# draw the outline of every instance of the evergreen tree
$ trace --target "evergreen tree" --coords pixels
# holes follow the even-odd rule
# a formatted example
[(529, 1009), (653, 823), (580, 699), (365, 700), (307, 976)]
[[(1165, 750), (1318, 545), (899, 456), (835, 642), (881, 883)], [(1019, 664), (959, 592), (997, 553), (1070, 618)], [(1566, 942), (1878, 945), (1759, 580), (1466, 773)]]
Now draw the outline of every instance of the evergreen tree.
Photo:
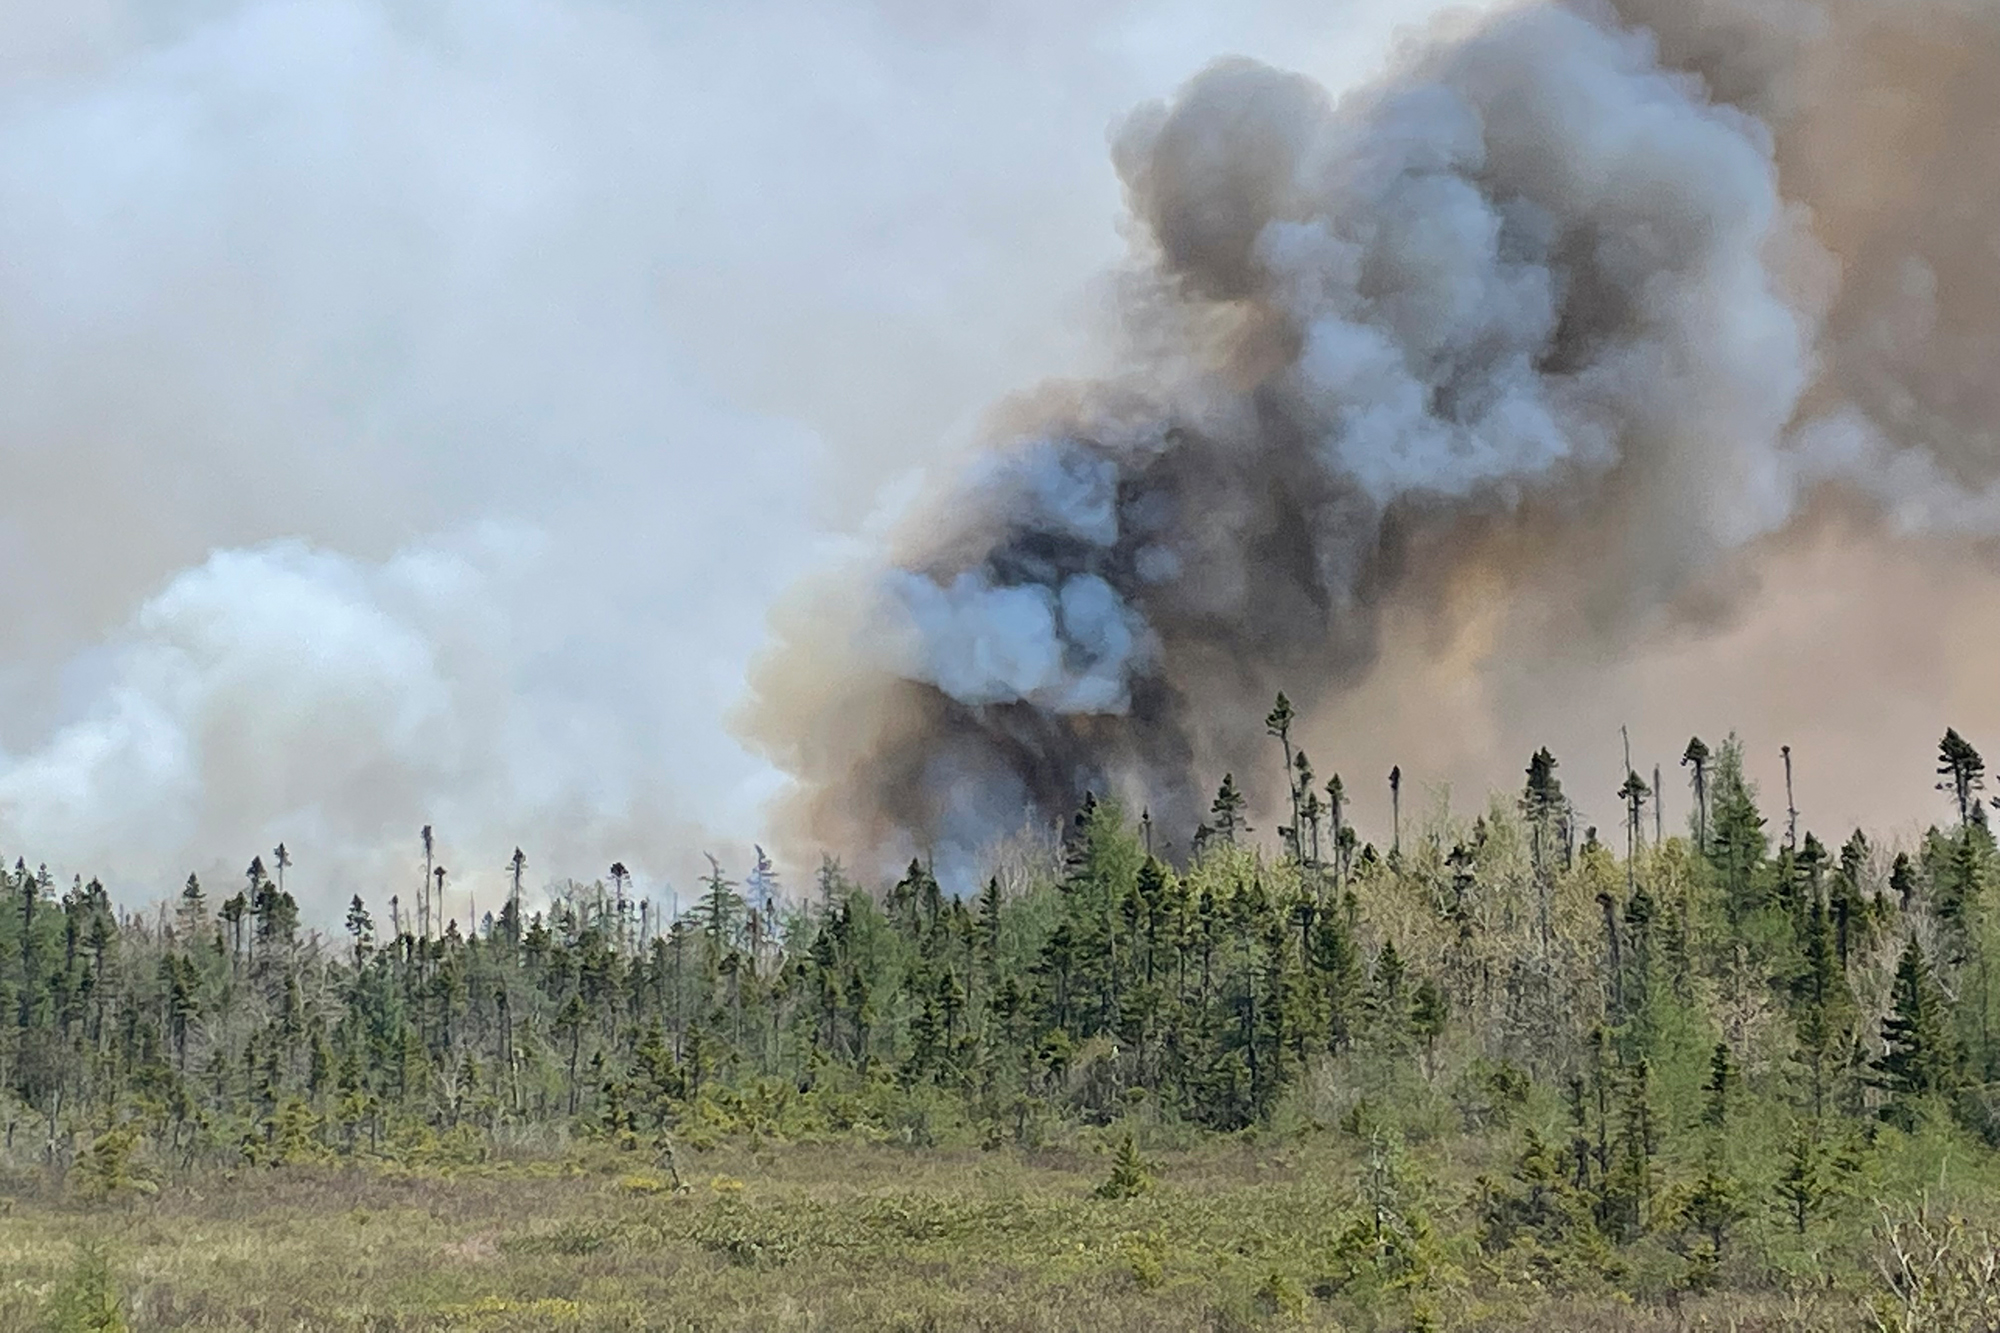
[(1704, 1124), (1721, 1134), (1727, 1131), (1731, 1096), (1739, 1081), (1739, 1074), (1726, 1043), (1717, 1043), (1711, 1052), (1708, 1077), (1702, 1088), (1705, 1095), (1703, 1117)]
[(1718, 753), (1711, 790), (1714, 807), (1710, 858), (1716, 869), (1730, 920), (1739, 924), (1763, 906), (1762, 874), (1769, 846), (1765, 820), (1756, 806), (1755, 794), (1742, 774), (1740, 742), (1732, 735)]
[(1636, 1237), (1648, 1229), (1653, 1192), (1653, 1161), (1659, 1150), (1651, 1101), (1651, 1068), (1643, 1058), (1626, 1071), (1617, 1141), (1603, 1188), (1603, 1223), (1608, 1233), (1623, 1240)]
[(1450, 1011), (1449, 1003), (1443, 991), (1429, 978), (1420, 982), (1411, 1001), (1410, 1030), (1422, 1045), (1427, 1069), (1431, 1064), (1438, 1040), (1446, 1032)]
[(1984, 762), (1977, 750), (1953, 729), (1948, 729), (1940, 743), (1938, 775), (1946, 780), (1937, 784), (1937, 790), (1948, 793), (1952, 798), (1962, 826), (1971, 823), (1979, 803), (1978, 792), (1983, 786)]
[(1708, 775), (1711, 752), (1706, 744), (1698, 736), (1691, 738), (1680, 762), (1691, 770), (1690, 778), (1693, 796), (1696, 843), (1696, 851), (1706, 854), (1709, 848), (1708, 831), (1709, 804)]
[(356, 894), (351, 899), (345, 919), (346, 928), (351, 938), (354, 963), (357, 971), (364, 965), (368, 950), (373, 942), (374, 924), (360, 895)]
[(1815, 1125), (1823, 1115), (1830, 1080), (1839, 1067), (1850, 1040), (1853, 1004), (1824, 904), (1814, 901), (1807, 909), (1802, 944), (1802, 966), (1794, 987), (1794, 1008), (1798, 1038), (1798, 1059), (1806, 1074), (1808, 1100)]
[(1962, 935), (1968, 924), (1968, 915), (1976, 908), (1986, 884), (1993, 852), (1992, 835), (1982, 823), (1968, 822), (1950, 839), (1948, 853), (1933, 874), (1932, 903), (1940, 921)]
[(1326, 784), (1328, 817), (1333, 843), (1333, 853), (1339, 877), (1343, 883), (1350, 868), (1352, 850), (1356, 840), (1355, 832), (1346, 824), (1344, 782), (1336, 773)]
[(182, 943), (191, 946), (204, 934), (207, 924), (206, 897), (198, 877), (191, 873), (185, 882), (176, 907), (176, 926), (180, 934)]
[(1226, 774), (1211, 806), (1212, 826), (1214, 834), (1224, 842), (1233, 845), (1239, 837), (1252, 831), (1243, 816), (1247, 803), (1234, 781), (1233, 774)]
[(1917, 878), (1914, 864), (1908, 854), (1899, 852), (1893, 862), (1889, 882), (1891, 892), (1896, 895), (1898, 908), (1906, 913), (1911, 909), (1917, 886)]
[(1519, 806), (1529, 828), (1533, 866), (1538, 876), (1545, 875), (1549, 868), (1555, 825), (1564, 807), (1564, 798), (1560, 780), (1556, 776), (1558, 761), (1547, 748), (1542, 748), (1532, 758), (1526, 774), (1526, 782)]
[(711, 964), (719, 964), (722, 958), (736, 947), (745, 904), (733, 881), (729, 880), (715, 857), (708, 856), (712, 872), (704, 881), (705, 890), (698, 913)]
[(1793, 1133), (1786, 1156), (1784, 1170), (1778, 1181), (1777, 1192), (1785, 1214), (1798, 1235), (1806, 1234), (1810, 1222), (1822, 1207), (1826, 1196), (1820, 1146), (1809, 1126), (1801, 1125)]
[(1919, 942), (1912, 935), (1900, 957), (1891, 993), (1892, 1010), (1882, 1023), (1883, 1055), (1873, 1063), (1878, 1085), (1888, 1096), (1880, 1114), (1883, 1120), (1906, 1130), (1914, 1130), (1926, 1109), (1958, 1091), (1962, 1054), (1950, 1028), (1947, 1006)]
[(1302, 854), (1301, 841), (1299, 834), (1301, 793), (1294, 767), (1294, 756), (1290, 733), (1296, 714), (1284, 693), (1280, 692), (1271, 711), (1265, 721), (1267, 734), (1279, 741), (1282, 749), (1290, 803), (1290, 822), (1281, 833), (1292, 848), (1295, 855)]

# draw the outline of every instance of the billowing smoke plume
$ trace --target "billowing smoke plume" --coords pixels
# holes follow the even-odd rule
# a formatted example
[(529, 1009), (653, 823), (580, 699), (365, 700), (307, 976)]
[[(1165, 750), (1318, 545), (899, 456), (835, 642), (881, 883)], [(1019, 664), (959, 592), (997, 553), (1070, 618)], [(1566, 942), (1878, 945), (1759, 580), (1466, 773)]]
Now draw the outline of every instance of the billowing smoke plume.
[(2000, 350), (2000, 102), (2000, 20), (1991, 6), (1945, 0), (1889, 7), (1860, 0), (1627, 0), (1617, 5), (1532, 3), (1412, 52), (1390, 79), (1337, 102), (1311, 80), (1246, 60), (1220, 63), (1123, 125), (1113, 147), (1133, 223), (1121, 371), (1100, 382), (1051, 387), (1004, 410), (991, 452), (923, 503), (886, 568), (816, 588), (786, 612), (751, 724), (800, 783), (800, 826), (845, 845), (959, 858), (1023, 822), (1058, 818), (1088, 789), (1117, 791), (1186, 836), (1224, 767), (1267, 769), (1261, 714), (1280, 687), (1311, 712), (1332, 709), (1378, 665), (1388, 619), (1451, 636), (1469, 595), (1505, 621), (1530, 608), (1540, 642), (1507, 646), (1517, 662), (1616, 652), (1672, 625), (1721, 626), (1757, 561), (1799, 536), (1819, 495), (1859, 494), (1908, 534), (1990, 530), (2000, 458), (1994, 353)]
[(1433, 0), (1360, 0), (1330, 18), (1305, 0), (1177, 8), (1099, 0), (963, 6), (798, 0), (667, 6), (636, 0), (88, 0), (0, 8), (0, 855), (105, 880), (130, 905), (172, 894), (191, 870), (223, 888), (282, 840), (308, 920), (332, 926), (355, 891), (381, 910), (422, 873), (417, 829), (432, 824), (451, 877), (450, 914), (494, 907), (514, 847), (527, 853), (531, 886), (624, 863), (661, 900), (716, 852), (740, 876), (777, 776), (724, 727), (776, 595), (976, 403), (1094, 352), (1077, 295), (1118, 253), (1103, 126), (1225, 49), (1294, 50), (1340, 81), (1372, 68), (1392, 23)]

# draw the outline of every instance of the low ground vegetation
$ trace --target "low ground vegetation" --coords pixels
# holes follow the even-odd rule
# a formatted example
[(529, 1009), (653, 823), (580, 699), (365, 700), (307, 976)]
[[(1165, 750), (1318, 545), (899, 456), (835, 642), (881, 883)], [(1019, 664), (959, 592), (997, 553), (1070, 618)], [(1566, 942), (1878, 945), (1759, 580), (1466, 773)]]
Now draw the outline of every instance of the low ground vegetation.
[(1773, 827), (1730, 742), (1686, 747), (1691, 817), (1669, 836), (1652, 782), (1629, 773), (1610, 836), (1584, 821), (1546, 750), (1532, 757), (1522, 786), (1466, 819), (1440, 794), (1370, 843), (1347, 820), (1345, 789), (1291, 747), (1283, 700), (1269, 719), (1290, 798), (1275, 837), (1260, 841), (1233, 776), (1175, 859), (1149, 818), (1087, 799), (1060, 840), (1014, 850), (979, 894), (953, 898), (921, 862), (890, 886), (856, 885), (831, 861), (805, 893), (786, 893), (762, 858), (740, 884), (716, 866), (695, 909), (665, 922), (634, 902), (623, 867), (530, 913), (517, 895), (470, 931), (444, 917), (444, 871), (426, 859), (414, 911), (390, 896), (386, 931), (357, 896), (343, 938), (302, 930), (278, 847), (221, 903), (193, 878), (158, 912), (121, 915), (94, 882), (59, 886), (20, 860), (0, 891), (0, 1328), (777, 1328), (1978, 1329), (1997, 1327), (1992, 1237), (2000, 1226), (2000, 912), (1980, 755), (1952, 732), (1937, 753), (1944, 822), (1901, 847), (1853, 831), (1833, 849), (1788, 810)]
[(1146, 1141), (1142, 1124), (1039, 1149), (731, 1141), (684, 1157), (680, 1188), (644, 1154), (593, 1147), (555, 1158), (499, 1157), (454, 1166), (366, 1163), (245, 1169), (118, 1200), (90, 1200), (15, 1178), (0, 1225), (0, 1323), (6, 1329), (369, 1330), (984, 1330), (1452, 1329), (1905, 1331), (1995, 1327), (1991, 1225), (1996, 1182), (1952, 1165), (1967, 1146), (1947, 1139), (1911, 1139), (1884, 1166), (1946, 1186), (1911, 1204), (1843, 1197), (1804, 1238), (1775, 1210), (1744, 1216), (1721, 1263), (1691, 1282), (1705, 1252), (1679, 1233), (1615, 1248), (1549, 1231), (1493, 1244), (1496, 1189), (1467, 1143), (1402, 1145), (1326, 1129), (1150, 1149), (1148, 1189), (1114, 1191), (1126, 1131)]

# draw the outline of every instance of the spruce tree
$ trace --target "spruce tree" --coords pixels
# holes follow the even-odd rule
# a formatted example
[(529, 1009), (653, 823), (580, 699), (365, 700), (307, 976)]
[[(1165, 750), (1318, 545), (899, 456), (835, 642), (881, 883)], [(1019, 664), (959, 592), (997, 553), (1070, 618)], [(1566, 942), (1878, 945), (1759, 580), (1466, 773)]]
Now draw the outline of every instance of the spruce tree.
[(1708, 850), (1708, 820), (1709, 810), (1708, 787), (1708, 768), (1711, 752), (1705, 743), (1697, 736), (1690, 739), (1681, 760), (1682, 766), (1690, 768), (1695, 820), (1696, 850), (1705, 855)]
[(1096, 1190), (1097, 1197), (1108, 1200), (1124, 1200), (1136, 1197), (1150, 1191), (1153, 1186), (1152, 1176), (1144, 1160), (1140, 1155), (1133, 1136), (1129, 1133), (1124, 1135), (1114, 1158), (1111, 1174)]
[(1653, 1193), (1653, 1160), (1658, 1151), (1651, 1101), (1651, 1068), (1643, 1058), (1626, 1071), (1620, 1110), (1620, 1127), (1603, 1186), (1603, 1222), (1607, 1232), (1621, 1239), (1630, 1240), (1647, 1230)]
[(1407, 1013), (1403, 996), (1406, 969), (1393, 941), (1388, 939), (1377, 956), (1370, 996), (1370, 1006), (1378, 1034), (1392, 1043), (1400, 1039), (1406, 1032)]
[(1884, 1121), (1910, 1132), (1919, 1125), (1927, 1109), (1958, 1091), (1963, 1055), (1952, 1033), (1948, 1004), (1936, 982), (1920, 944), (1912, 935), (1900, 957), (1892, 990), (1892, 1011), (1882, 1022), (1883, 1055), (1874, 1062), (1877, 1085), (1888, 1095), (1880, 1114)]
[(1765, 820), (1757, 808), (1754, 792), (1742, 774), (1740, 745), (1732, 734), (1717, 756), (1711, 788), (1713, 807), (1710, 860), (1716, 869), (1731, 924), (1739, 924), (1763, 905), (1762, 874), (1769, 845)]
[(1777, 1193), (1785, 1215), (1798, 1235), (1806, 1234), (1810, 1221), (1822, 1207), (1826, 1194), (1822, 1171), (1822, 1152), (1811, 1128), (1802, 1124), (1796, 1128), (1791, 1138), (1785, 1160), (1785, 1166), (1777, 1185)]
[(1709, 1065), (1709, 1076), (1703, 1085), (1704, 1099), (1703, 1123), (1720, 1134), (1727, 1133), (1730, 1101), (1739, 1079), (1728, 1045), (1718, 1042), (1712, 1050)]
[(1234, 782), (1233, 773), (1226, 773), (1211, 806), (1213, 835), (1233, 846), (1238, 837), (1251, 831), (1243, 815), (1248, 802)]
[[(1294, 765), (1294, 755), (1290, 734), (1296, 716), (1291, 703), (1281, 691), (1276, 697), (1275, 703), (1265, 722), (1267, 734), (1278, 740), (1282, 748), (1290, 803), (1290, 822), (1281, 834), (1289, 843), (1295, 855), (1303, 855), (1300, 821), (1301, 790), (1298, 773)], [(1310, 782), (1309, 770), (1305, 779)]]
[(1427, 1073), (1434, 1058), (1436, 1043), (1446, 1031), (1450, 1014), (1449, 1000), (1434, 981), (1427, 978), (1419, 983), (1411, 1003), (1410, 1024), (1411, 1032), (1422, 1045)]
[(1531, 758), (1519, 807), (1529, 827), (1533, 867), (1538, 874), (1544, 873), (1548, 865), (1553, 826), (1562, 811), (1564, 800), (1561, 782), (1556, 776), (1558, 761), (1547, 748), (1542, 748)]
[(1351, 856), (1356, 840), (1354, 832), (1345, 822), (1345, 796), (1343, 779), (1336, 773), (1326, 784), (1328, 817), (1337, 880), (1343, 883), (1350, 866)]
[(1853, 1002), (1839, 958), (1826, 908), (1815, 900), (1807, 910), (1803, 933), (1801, 970), (1794, 984), (1794, 1011), (1798, 1042), (1798, 1060), (1806, 1075), (1808, 1099), (1815, 1125), (1823, 1114), (1831, 1079), (1840, 1067), (1848, 1045)]
[(1889, 880), (1890, 891), (1896, 895), (1898, 909), (1907, 912), (1911, 910), (1917, 886), (1917, 875), (1914, 863), (1907, 853), (1899, 852), (1894, 859)]
[(1983, 786), (1984, 762), (1978, 751), (1954, 729), (1948, 729), (1939, 746), (1939, 765), (1936, 772), (1945, 780), (1937, 783), (1937, 790), (1947, 793), (1952, 799), (1962, 826), (1970, 823), (1978, 806), (1978, 792)]

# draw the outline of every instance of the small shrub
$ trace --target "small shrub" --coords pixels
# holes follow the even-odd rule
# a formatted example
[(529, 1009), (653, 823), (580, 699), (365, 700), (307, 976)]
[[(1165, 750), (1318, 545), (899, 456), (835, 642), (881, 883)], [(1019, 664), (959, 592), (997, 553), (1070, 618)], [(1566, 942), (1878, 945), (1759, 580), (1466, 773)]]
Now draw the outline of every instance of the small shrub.
[(141, 1138), (137, 1125), (126, 1124), (112, 1128), (95, 1139), (77, 1166), (83, 1192), (94, 1197), (109, 1198), (129, 1193), (157, 1194), (157, 1186), (136, 1169), (134, 1159)]
[(1163, 1238), (1157, 1233), (1127, 1236), (1121, 1245), (1122, 1257), (1127, 1271), (1136, 1286), (1143, 1290), (1155, 1290), (1164, 1283), (1166, 1246)]
[(750, 1269), (771, 1269), (784, 1266), (808, 1251), (807, 1238), (803, 1233), (775, 1218), (746, 1212), (732, 1203), (726, 1203), (697, 1219), (687, 1235), (702, 1248), (723, 1258), (733, 1266)]
[(1115, 1158), (1110, 1176), (1096, 1190), (1097, 1197), (1109, 1200), (1121, 1200), (1133, 1198), (1148, 1192), (1153, 1186), (1154, 1182), (1145, 1162), (1139, 1155), (1133, 1136), (1128, 1133), (1124, 1138)]
[(1282, 1272), (1273, 1270), (1258, 1287), (1255, 1297), (1257, 1309), (1265, 1318), (1278, 1317), (1288, 1319), (1298, 1319), (1305, 1313), (1308, 1302), (1307, 1293), (1297, 1281)]
[(127, 1327), (122, 1304), (108, 1263), (100, 1251), (86, 1247), (79, 1255), (69, 1274), (50, 1295), (44, 1309), (43, 1326), (47, 1333), (126, 1333)]
[(2000, 1236), (1969, 1229), (1960, 1218), (1938, 1215), (1928, 1204), (1899, 1217), (1885, 1217), (1878, 1229), (1878, 1267), (1884, 1288), (1870, 1312), (1870, 1327), (1878, 1333), (1926, 1333), (1947, 1329), (1989, 1333), (2000, 1330)]

